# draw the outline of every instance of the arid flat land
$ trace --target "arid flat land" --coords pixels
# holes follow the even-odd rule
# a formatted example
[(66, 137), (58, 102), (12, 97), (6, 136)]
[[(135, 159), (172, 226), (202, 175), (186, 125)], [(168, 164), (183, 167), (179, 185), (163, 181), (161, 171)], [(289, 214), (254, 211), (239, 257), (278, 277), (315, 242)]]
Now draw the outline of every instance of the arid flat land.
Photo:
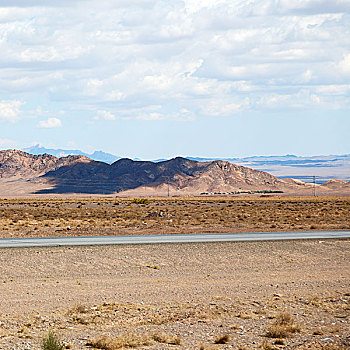
[(268, 197), (187, 197), (135, 199), (130, 198), (104, 197), (76, 198), (72, 197), (16, 199), (0, 199), (0, 237), (8, 237), (100, 235), (176, 233), (189, 233), (271, 231), (330, 230), (342, 230), (350, 228), (350, 197), (286, 197), (272, 196)]
[[(175, 244), (53, 248), (0, 249), (0, 349), (39, 349), (41, 340), (51, 330), (71, 349), (114, 349), (135, 347), (146, 349), (305, 349), (345, 350), (350, 348), (350, 239), (271, 242), (187, 244)], [(273, 196), (268, 197), (213, 197), (137, 198), (99, 197), (81, 198), (71, 197), (15, 199), (0, 199), (0, 236), (5, 237), (179, 233), (350, 229), (350, 197), (284, 197)]]
[(146, 349), (350, 349), (350, 240), (302, 241), (154, 245), (136, 246), (68, 247), (15, 249), (1, 249), (0, 254), (0, 297), (0, 349), (39, 349), (41, 340), (51, 329), (71, 349), (114, 349), (133, 347)]

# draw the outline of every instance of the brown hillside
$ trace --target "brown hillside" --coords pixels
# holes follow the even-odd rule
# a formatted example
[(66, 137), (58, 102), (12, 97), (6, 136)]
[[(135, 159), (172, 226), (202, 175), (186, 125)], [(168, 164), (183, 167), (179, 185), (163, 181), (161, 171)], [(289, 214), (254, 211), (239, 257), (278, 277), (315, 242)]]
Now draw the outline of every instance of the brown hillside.
[(199, 162), (178, 157), (170, 160), (156, 163), (150, 162), (135, 161), (128, 159), (121, 159), (110, 165), (101, 162), (77, 163), (71, 166), (64, 166), (49, 172), (43, 177), (56, 185), (54, 191), (50, 189), (49, 193), (92, 193), (111, 193), (142, 189), (150, 194), (156, 194), (162, 192), (168, 186), (181, 192), (189, 194), (198, 194), (202, 192), (230, 192), (246, 190), (255, 190), (268, 191), (299, 188), (298, 185), (289, 184), (267, 173), (236, 165), (223, 161)]
[(350, 190), (350, 182), (348, 181), (339, 180), (335, 179), (333, 179), (325, 183), (320, 186), (321, 188), (325, 188), (335, 190), (347, 189)]
[(69, 156), (61, 158), (46, 154), (42, 155), (34, 155), (18, 150), (4, 150), (0, 152), (0, 178), (23, 177), (29, 178), (42, 175), (48, 172), (48, 171), (57, 169), (62, 166), (68, 166), (80, 162), (90, 162), (89, 158), (82, 156)]

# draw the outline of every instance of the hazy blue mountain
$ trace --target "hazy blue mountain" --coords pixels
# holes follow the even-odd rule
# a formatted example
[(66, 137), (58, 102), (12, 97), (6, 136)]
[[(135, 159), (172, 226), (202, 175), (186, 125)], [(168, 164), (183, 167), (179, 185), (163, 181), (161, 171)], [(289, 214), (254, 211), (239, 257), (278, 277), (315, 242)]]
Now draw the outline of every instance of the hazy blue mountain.
[(305, 182), (312, 182), (315, 175), (317, 183), (322, 183), (334, 178), (349, 181), (350, 179), (350, 154), (346, 155), (331, 155), (309, 156), (303, 156), (289, 155), (277, 156), (253, 156), (241, 158), (211, 158), (187, 157), (187, 159), (203, 162), (218, 160), (228, 161), (232, 163), (252, 168), (253, 169), (268, 172), (271, 174), (280, 178), (292, 178), (299, 179)]
[(31, 147), (23, 149), (23, 151), (36, 155), (47, 154), (53, 155), (57, 157), (64, 157), (70, 155), (82, 155), (91, 158), (92, 160), (99, 161), (107, 163), (112, 163), (121, 158), (112, 154), (101, 151), (96, 151), (91, 154), (86, 153), (80, 150), (75, 150), (53, 149), (49, 149), (41, 146), (38, 144)]

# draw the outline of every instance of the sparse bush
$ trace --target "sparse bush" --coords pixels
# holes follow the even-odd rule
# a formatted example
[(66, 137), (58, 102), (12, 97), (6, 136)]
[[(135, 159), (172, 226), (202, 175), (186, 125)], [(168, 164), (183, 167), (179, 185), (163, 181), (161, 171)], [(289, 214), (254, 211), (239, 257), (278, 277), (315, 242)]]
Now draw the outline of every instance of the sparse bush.
[(43, 338), (42, 343), (42, 349), (45, 350), (63, 350), (64, 348), (64, 344), (60, 342), (57, 336), (51, 331), (49, 331), (48, 335)]
[(142, 346), (148, 346), (154, 344), (155, 342), (173, 345), (181, 345), (183, 340), (178, 336), (172, 336), (168, 334), (163, 332), (159, 332), (152, 335), (148, 334), (144, 334), (140, 335), (131, 333), (122, 334), (117, 337), (112, 337), (107, 335), (103, 335), (92, 340), (86, 343), (87, 346), (91, 346), (97, 349), (111, 350), (115, 350), (123, 348), (134, 348)]
[(275, 349), (274, 347), (265, 340), (260, 346), (261, 349), (266, 350), (271, 350)]
[(114, 350), (124, 348), (135, 348), (141, 346), (146, 346), (151, 345), (155, 342), (150, 336), (144, 335), (138, 335), (131, 333), (123, 334), (117, 337), (113, 337), (105, 335), (99, 337), (87, 343), (86, 345), (91, 346), (97, 349)]
[(175, 345), (181, 345), (182, 343), (182, 341), (180, 337), (178, 336), (172, 336), (166, 333), (162, 332), (161, 333), (157, 333), (153, 335), (153, 339), (158, 342), (161, 343)]
[(292, 316), (288, 313), (282, 313), (278, 315), (277, 315), (276, 319), (275, 324), (280, 325), (289, 325), (293, 323), (293, 321)]
[(132, 203), (139, 204), (149, 204), (149, 200), (145, 198), (136, 198), (134, 199), (133, 199)]
[(297, 324), (295, 324), (291, 315), (287, 313), (282, 313), (277, 316), (275, 322), (268, 329), (265, 336), (271, 338), (285, 338), (289, 336), (294, 333), (300, 332), (300, 326)]
[(285, 345), (286, 344), (284, 340), (282, 339), (276, 339), (274, 343), (276, 345)]
[(227, 344), (230, 340), (230, 339), (229, 335), (225, 334), (227, 335), (223, 335), (216, 338), (214, 342), (216, 344)]

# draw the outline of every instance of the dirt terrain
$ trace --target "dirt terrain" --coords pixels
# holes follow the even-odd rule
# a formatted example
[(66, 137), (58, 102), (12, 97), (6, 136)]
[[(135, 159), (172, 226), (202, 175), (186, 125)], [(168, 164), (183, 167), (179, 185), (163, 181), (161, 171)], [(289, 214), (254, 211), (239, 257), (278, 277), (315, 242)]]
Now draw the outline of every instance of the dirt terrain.
[(0, 290), (0, 349), (39, 349), (41, 340), (51, 329), (69, 349), (114, 349), (133, 347), (146, 349), (350, 349), (350, 317), (350, 240), (188, 244), (129, 246), (32, 248), (26, 249), (1, 249), (0, 254), (1, 277)]
[[(99, 349), (112, 350), (122, 348), (159, 349), (309, 349), (342, 350), (350, 348), (350, 240), (315, 240), (305, 241), (187, 244), (128, 246), (73, 247), (10, 249), (0, 249), (0, 349), (17, 350), (39, 349), (42, 339), (51, 331), (61, 339), (67, 349)], [(109, 197), (67, 198), (12, 198), (0, 200), (0, 236), (7, 237), (175, 233), (350, 229), (350, 197), (218, 197), (132, 198)]]
[(93, 197), (87, 198), (41, 198), (19, 199), (0, 199), (0, 237), (60, 236), (126, 234), (135, 234), (227, 232), (325, 230), (339, 230), (350, 229), (350, 197), (274, 197), (184, 197), (144, 199), (140, 198)]

